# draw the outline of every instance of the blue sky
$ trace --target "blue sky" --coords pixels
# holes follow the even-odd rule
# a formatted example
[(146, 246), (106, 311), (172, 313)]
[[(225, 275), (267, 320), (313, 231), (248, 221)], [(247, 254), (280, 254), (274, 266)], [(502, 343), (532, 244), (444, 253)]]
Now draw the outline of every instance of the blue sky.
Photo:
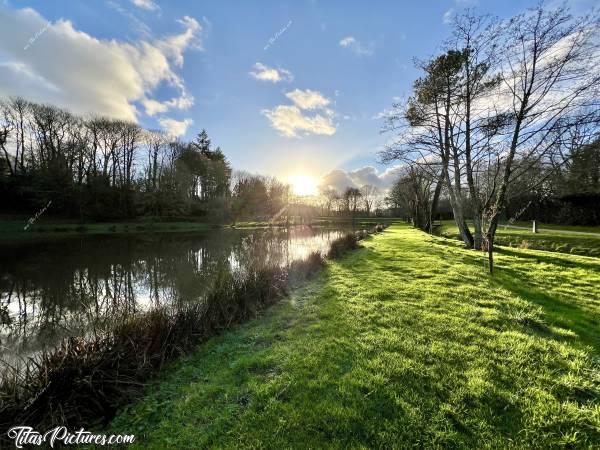
[[(82, 114), (86, 111), (131, 117), (147, 128), (171, 128), (189, 140), (204, 127), (236, 168), (284, 177), (298, 173), (319, 177), (337, 168), (340, 175), (386, 177), (386, 168), (376, 164), (376, 154), (387, 138), (379, 133), (383, 121), (378, 117), (396, 98), (408, 96), (417, 73), (411, 61), (433, 55), (449, 32), (448, 17), (466, 7), (507, 18), (536, 3), (532, 1), (440, 0), (402, 1), (333, 1), (311, 0), (265, 1), (178, 1), (144, 0), (36, 1), (0, 0), (0, 95), (23, 95), (34, 100), (56, 103)], [(593, 6), (593, 1), (581, 0), (572, 3), (577, 11)]]

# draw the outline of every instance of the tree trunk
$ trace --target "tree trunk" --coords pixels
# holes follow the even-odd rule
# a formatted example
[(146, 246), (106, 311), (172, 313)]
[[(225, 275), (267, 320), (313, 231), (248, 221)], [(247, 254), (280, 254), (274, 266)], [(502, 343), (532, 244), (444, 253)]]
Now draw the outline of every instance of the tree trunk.
[(444, 172), (443, 170), (438, 179), (432, 200), (429, 212), (429, 216), (427, 219), (428, 223), (426, 224), (426, 228), (431, 234), (433, 231), (433, 223), (435, 216), (437, 212), (437, 208), (439, 201), (439, 197), (440, 197), (444, 179)]
[(493, 247), (494, 245), (494, 235), (489, 233), (487, 235), (487, 244), (489, 268), (489, 271), (490, 275), (493, 275), (494, 265)]
[(467, 248), (473, 248), (473, 237), (467, 225), (461, 203), (456, 197), (454, 190), (451, 185), (448, 173), (446, 173), (446, 179), (449, 193), (450, 197), (450, 201), (453, 211), (454, 219), (459, 231), (460, 238), (464, 243)]
[(483, 241), (482, 220), (481, 213), (476, 212), (473, 217), (474, 225), (473, 248), (477, 250), (482, 250)]

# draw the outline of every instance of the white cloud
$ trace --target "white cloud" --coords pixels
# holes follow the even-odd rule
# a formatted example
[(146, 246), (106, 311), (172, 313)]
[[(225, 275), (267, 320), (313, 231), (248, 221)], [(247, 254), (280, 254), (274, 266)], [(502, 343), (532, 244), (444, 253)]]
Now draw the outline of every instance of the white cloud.
[(386, 119), (388, 118), (396, 113), (393, 109), (389, 108), (386, 108), (371, 117), (373, 118), (371, 119), (376, 120)]
[(150, 116), (153, 116), (158, 113), (162, 113), (171, 109), (188, 110), (194, 103), (194, 98), (186, 93), (184, 89), (182, 93), (179, 97), (175, 97), (169, 100), (162, 102), (149, 98), (145, 98), (140, 101), (144, 107), (145, 113)]
[(354, 187), (359, 188), (367, 184), (379, 188), (382, 192), (388, 190), (400, 176), (403, 169), (403, 165), (395, 165), (381, 172), (372, 166), (366, 166), (355, 170), (349, 171), (341, 169), (336, 169), (323, 176), (320, 183), (321, 187), (329, 187), (335, 189), (339, 192), (343, 192), (347, 187)]
[(161, 117), (158, 121), (162, 129), (169, 135), (174, 137), (178, 137), (182, 136), (186, 133), (189, 126), (193, 124), (193, 120), (188, 118), (181, 121), (176, 120), (171, 118)]
[[(273, 128), (280, 132), (283, 136), (290, 137), (297, 137), (301, 134), (333, 135), (336, 131), (336, 126), (333, 122), (335, 115), (334, 111), (326, 107), (330, 104), (330, 100), (317, 91), (295, 89), (285, 94), (294, 104), (292, 105), (280, 105), (272, 109), (263, 110), (262, 112), (269, 120)], [(307, 114), (306, 111), (311, 111), (316, 110), (312, 115)]]
[(134, 14), (128, 10), (124, 8), (118, 3), (112, 0), (107, 0), (106, 3), (109, 7), (113, 9), (123, 16), (127, 18), (132, 24), (135, 29), (141, 34), (146, 37), (151, 37), (151, 29), (141, 20)]
[(451, 8), (445, 12), (442, 19), (444, 24), (450, 24), (452, 21), (454, 17), (455, 12), (453, 8)]
[(352, 36), (347, 36), (339, 41), (339, 45), (345, 48), (349, 49), (357, 55), (360, 56), (368, 56), (373, 55), (374, 51), (373, 50), (373, 45), (366, 46), (360, 42)]
[(199, 37), (199, 33), (202, 31), (202, 27), (197, 20), (189, 16), (185, 16), (177, 21), (179, 23), (184, 27), (184, 32), (182, 33), (170, 36), (165, 39), (156, 42), (157, 47), (162, 50), (167, 57), (175, 62), (177, 66), (182, 67), (184, 61), (183, 52), (188, 49), (203, 50)]
[[(16, 10), (0, 5), (0, 52), (4, 60), (0, 68), (0, 96), (19, 95), (33, 101), (52, 103), (80, 114), (93, 113), (137, 122), (139, 112), (135, 104), (140, 102), (147, 112), (154, 114), (165, 111), (165, 107), (183, 109), (191, 105), (193, 98), (186, 93), (184, 82), (174, 70), (183, 65), (185, 51), (192, 48), (201, 48), (198, 36), (202, 28), (195, 19), (186, 16), (178, 22), (185, 28), (181, 33), (158, 39), (145, 39), (133, 42), (99, 39), (76, 29), (70, 21), (62, 19), (51, 24), (32, 8)], [(152, 98), (153, 91), (161, 85), (166, 85), (178, 91), (180, 96), (162, 103)], [(36, 33), (39, 37), (24, 51), (24, 46)]]
[(145, 109), (146, 114), (152, 116), (158, 113), (166, 112), (170, 108), (164, 102), (160, 102), (153, 99), (143, 99), (141, 102)]
[(286, 93), (286, 97), (293, 101), (296, 106), (302, 109), (310, 110), (315, 109), (323, 108), (329, 105), (330, 101), (317, 91), (294, 89), (296, 90)]
[(279, 131), (283, 135), (287, 137), (297, 137), (299, 133), (323, 135), (333, 135), (337, 129), (332, 122), (332, 118), (328, 115), (324, 116), (317, 114), (313, 116), (305, 116), (297, 106), (284, 105), (280, 105), (271, 110), (263, 110), (262, 113), (270, 120), (272, 127)]
[(144, 9), (150, 11), (156, 11), (160, 10), (160, 8), (156, 3), (151, 0), (130, 0), (132, 4), (142, 9)]
[(278, 69), (266, 66), (258, 61), (254, 66), (254, 71), (249, 72), (251, 76), (258, 80), (265, 81), (269, 81), (275, 83), (282, 81), (292, 82), (293, 76), (291, 72), (285, 69), (280, 68)]
[(348, 187), (358, 187), (356, 183), (352, 179), (346, 171), (341, 169), (335, 169), (325, 175), (321, 179), (320, 186), (326, 188), (332, 188), (341, 193)]
[(351, 36), (348, 36), (348, 37), (341, 39), (339, 43), (342, 47), (348, 47), (355, 44), (356, 42), (355, 38)]

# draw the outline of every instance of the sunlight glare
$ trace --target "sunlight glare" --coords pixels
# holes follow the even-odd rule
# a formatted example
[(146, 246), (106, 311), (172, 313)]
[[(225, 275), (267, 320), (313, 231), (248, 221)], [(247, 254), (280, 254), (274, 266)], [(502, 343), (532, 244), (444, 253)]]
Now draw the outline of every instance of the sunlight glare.
[(316, 195), (318, 191), (317, 186), (317, 181), (313, 177), (305, 175), (296, 175), (288, 177), (288, 181), (292, 187), (294, 194), (301, 196), (305, 196)]

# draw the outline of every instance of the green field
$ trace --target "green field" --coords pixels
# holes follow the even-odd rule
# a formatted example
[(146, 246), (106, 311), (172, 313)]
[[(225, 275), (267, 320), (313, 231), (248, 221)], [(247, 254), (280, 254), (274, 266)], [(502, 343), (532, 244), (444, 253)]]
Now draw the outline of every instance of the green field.
[[(584, 227), (549, 225), (538, 225), (543, 230), (535, 234), (531, 230), (531, 223), (523, 222), (516, 222), (512, 225), (529, 227), (529, 230), (509, 228), (499, 225), (496, 237), (496, 244), (500, 246), (543, 250), (587, 256), (600, 256), (600, 227)], [(442, 234), (447, 237), (458, 237), (458, 230), (453, 220), (443, 221)], [(589, 233), (594, 232), (599, 234), (595, 236), (574, 233), (570, 234), (551, 230), (560, 230)]]
[(487, 276), (483, 254), (463, 249), (458, 241), (429, 236), (405, 225), (395, 225), (382, 234), (365, 241), (365, 247), (336, 262), (330, 262), (324, 272), (256, 319), (209, 341), (195, 353), (170, 366), (143, 399), (116, 418), (110, 430), (137, 435), (138, 448), (579, 448), (600, 447), (600, 259), (520, 249), (500, 250), (494, 277)]
[[(565, 225), (549, 224), (538, 222), (538, 227), (543, 229), (556, 230), (565, 230), (570, 231), (592, 233), (596, 233), (600, 234), (600, 226), (589, 226), (569, 225)], [(532, 221), (514, 221), (512, 225), (524, 227), (530, 230), (532, 229)]]

